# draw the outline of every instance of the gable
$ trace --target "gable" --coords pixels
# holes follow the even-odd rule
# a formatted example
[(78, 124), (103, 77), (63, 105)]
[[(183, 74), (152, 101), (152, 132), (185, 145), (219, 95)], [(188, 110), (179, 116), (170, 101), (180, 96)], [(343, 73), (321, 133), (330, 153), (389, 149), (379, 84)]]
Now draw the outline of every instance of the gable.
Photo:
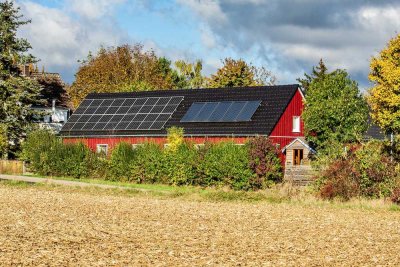
[[(300, 137), (304, 136), (304, 123), (301, 117), (302, 112), (304, 107), (303, 101), (303, 97), (302, 93), (300, 89), (297, 89), (293, 97), (285, 108), (282, 115), (274, 126), (271, 133), (271, 137), (284, 137), (294, 139), (292, 138)], [(293, 131), (293, 117), (300, 117), (300, 131)]]
[(289, 150), (296, 149), (306, 149), (312, 153), (316, 153), (316, 151), (310, 147), (304, 139), (300, 138), (296, 138), (282, 149), (282, 153), (285, 153), (285, 151), (291, 149)]

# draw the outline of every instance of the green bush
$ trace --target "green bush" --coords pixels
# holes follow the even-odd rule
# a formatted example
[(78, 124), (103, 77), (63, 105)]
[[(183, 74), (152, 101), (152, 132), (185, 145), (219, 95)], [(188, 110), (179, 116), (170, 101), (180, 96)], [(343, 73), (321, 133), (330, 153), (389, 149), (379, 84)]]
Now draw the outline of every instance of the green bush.
[(159, 144), (151, 143), (145, 143), (135, 148), (135, 155), (131, 165), (131, 172), (130, 181), (141, 183), (167, 183), (163, 175), (163, 169), (164, 159), (163, 152)]
[(95, 169), (97, 159), (93, 152), (84, 145), (80, 143), (72, 144), (63, 144), (62, 140), (56, 137), (51, 131), (40, 129), (30, 133), (22, 146), (23, 150), (21, 156), (22, 159), (29, 162), (30, 171), (43, 175), (68, 176), (77, 178), (86, 177), (92, 174)]
[(67, 176), (76, 178), (89, 177), (93, 171), (88, 167), (91, 165), (87, 164), (92, 160), (93, 153), (88, 147), (81, 143), (73, 143), (71, 144), (62, 144), (58, 146), (58, 148), (50, 151), (50, 155), (54, 160), (55, 164), (53, 164), (52, 169), (53, 167), (52, 174), (58, 176)]
[(113, 150), (112, 150), (109, 162), (108, 178), (112, 180), (119, 181), (127, 181), (131, 179), (131, 175), (130, 173), (131, 169), (131, 165), (135, 157), (135, 152), (130, 143), (122, 142), (117, 144)]
[(183, 143), (172, 149), (164, 149), (163, 171), (162, 171), (164, 178), (163, 180), (167, 180), (169, 184), (178, 185), (192, 185), (196, 184), (197, 168), (198, 163), (199, 165), (199, 155), (198, 151), (194, 148), (192, 144), (187, 143)]
[(198, 165), (201, 185), (206, 186), (228, 186), (236, 190), (246, 190), (250, 189), (249, 181), (254, 175), (249, 167), (248, 146), (240, 146), (230, 142), (220, 142), (222, 143), (212, 144), (206, 149), (203, 160)]
[(22, 145), (22, 152), (20, 158), (28, 162), (30, 170), (36, 173), (43, 175), (48, 175), (52, 174), (53, 165), (56, 164), (58, 159), (53, 159), (50, 152), (56, 150), (61, 147), (61, 143), (51, 131), (42, 129), (30, 132), (25, 140)]
[(177, 185), (224, 186), (237, 190), (261, 189), (267, 186), (269, 182), (279, 181), (282, 175), (279, 160), (276, 155), (275, 149), (268, 139), (255, 139), (242, 147), (231, 142), (212, 144), (207, 144), (203, 147), (197, 149), (190, 143), (184, 141), (182, 137), (182, 131), (178, 129), (169, 130), (168, 140), (174, 145), (163, 148), (159, 145), (154, 143), (145, 143), (133, 149), (130, 143), (119, 143), (111, 152), (108, 158), (95, 153), (82, 143), (65, 144), (51, 132), (44, 130), (39, 130), (31, 133), (23, 145), (23, 158), (30, 162), (31, 171), (43, 175), (65, 176), (78, 178), (85, 177), (142, 183), (159, 183)]

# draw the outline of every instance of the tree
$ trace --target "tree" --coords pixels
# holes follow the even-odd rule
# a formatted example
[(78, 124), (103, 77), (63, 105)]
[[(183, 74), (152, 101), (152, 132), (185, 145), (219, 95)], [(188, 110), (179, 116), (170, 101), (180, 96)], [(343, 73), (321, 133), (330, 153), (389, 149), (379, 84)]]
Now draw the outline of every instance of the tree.
[(370, 64), (370, 70), (369, 79), (375, 84), (369, 91), (368, 101), (371, 108), (371, 118), (387, 133), (400, 134), (400, 51), (400, 34), (398, 36), (390, 40), (386, 48), (383, 49), (377, 57), (373, 57)]
[(236, 60), (231, 58), (225, 58), (223, 61), (224, 66), (217, 70), (216, 74), (211, 75), (211, 76), (208, 80), (208, 86), (212, 88), (227, 87), (257, 86), (266, 85), (273, 85), (277, 79), (268, 70), (263, 67), (256, 67), (251, 64), (246, 63), (243, 59)]
[(313, 80), (324, 79), (324, 78), (327, 73), (327, 68), (325, 64), (321, 58), (318, 65), (312, 68), (312, 73), (310, 74), (304, 73), (305, 78), (298, 78), (297, 80), (300, 84), (304, 91), (308, 91), (307, 90)]
[(172, 70), (170, 61), (164, 58), (158, 58), (152, 50), (148, 51), (144, 51), (142, 44), (137, 44), (133, 46), (125, 45), (107, 48), (101, 48), (94, 57), (90, 52), (85, 61), (82, 61), (79, 69), (75, 76), (75, 80), (69, 89), (68, 92), (75, 107), (85, 98), (88, 93), (97, 92), (97, 93), (106, 92), (136, 91), (158, 89), (170, 89), (175, 87), (175, 84), (179, 78), (176, 73)]
[(317, 148), (324, 149), (328, 147), (330, 143), (342, 143), (353, 142), (359, 140), (367, 128), (368, 108), (366, 102), (360, 93), (356, 82), (350, 79), (346, 71), (340, 69), (328, 74), (321, 78), (313, 79), (309, 85), (305, 100), (305, 107), (302, 115), (305, 126), (305, 133), (307, 140)]
[(183, 81), (179, 88), (200, 88), (204, 85), (205, 79), (202, 75), (201, 70), (202, 72), (202, 64), (201, 60), (197, 60), (193, 63), (189, 63), (184, 61), (185, 60), (179, 60), (175, 62), (175, 67), (177, 68), (179, 75), (183, 78), (182, 81)]
[[(27, 40), (15, 37), (19, 27), (30, 22), (21, 20), (22, 15), (19, 15), (19, 8), (15, 8), (13, 2), (5, 1), (0, 4), (0, 100), (0, 121), (3, 130), (2, 139), (3, 139), (2, 150), (4, 157), (13, 157), (20, 147), (20, 143), (23, 139), (30, 127), (32, 122), (39, 113), (30, 108), (32, 105), (41, 103), (39, 99), (40, 93), (40, 88), (37, 82), (34, 80), (26, 78), (20, 76), (19, 64), (23, 64), (35, 62), (34, 56), (26, 53), (31, 47)], [(6, 134), (3, 133), (6, 128)]]
[(66, 86), (59, 75), (54, 73), (48, 73), (42, 72), (39, 76), (35, 78), (41, 88), (41, 98), (47, 100), (47, 104), (46, 102), (45, 105), (50, 106), (52, 105), (52, 100), (55, 99), (56, 101), (56, 105), (60, 106), (69, 107), (70, 105), (70, 99), (66, 89)]

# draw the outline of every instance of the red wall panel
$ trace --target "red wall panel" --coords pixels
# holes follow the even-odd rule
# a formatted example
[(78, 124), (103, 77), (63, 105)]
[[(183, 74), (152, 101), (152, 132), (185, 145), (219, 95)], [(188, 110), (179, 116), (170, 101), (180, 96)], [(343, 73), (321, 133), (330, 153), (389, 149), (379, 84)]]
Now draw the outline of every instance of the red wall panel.
[[(102, 138), (86, 137), (84, 138), (63, 138), (64, 143), (75, 143), (80, 142), (86, 145), (91, 149), (95, 151), (98, 144), (107, 144), (111, 150), (113, 148), (120, 142), (125, 142), (133, 144), (138, 144), (148, 142), (153, 142), (159, 144), (166, 144), (166, 137), (108, 137)], [(206, 142), (210, 142), (214, 143), (224, 141), (232, 141), (236, 143), (241, 144), (245, 143), (248, 138), (246, 137), (188, 137), (184, 139), (191, 141), (196, 144), (202, 144)]]
[(293, 116), (301, 116), (304, 107), (302, 94), (298, 91), (297, 91), (281, 117), (271, 133), (270, 136), (274, 143), (279, 144), (281, 148), (285, 147), (288, 144), (294, 139), (298, 137), (304, 137), (304, 122), (300, 117), (300, 132), (293, 132)]

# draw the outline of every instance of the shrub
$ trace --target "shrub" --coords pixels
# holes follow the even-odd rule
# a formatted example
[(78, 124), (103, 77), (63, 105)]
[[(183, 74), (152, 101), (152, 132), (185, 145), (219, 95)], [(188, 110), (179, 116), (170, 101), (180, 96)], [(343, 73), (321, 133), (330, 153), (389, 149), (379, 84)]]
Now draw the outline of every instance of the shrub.
[(400, 205), (400, 187), (395, 187), (391, 194), (391, 197), (390, 198), (392, 202), (398, 205)]
[(130, 171), (132, 162), (135, 158), (135, 152), (131, 144), (123, 142), (119, 142), (114, 148), (111, 153), (109, 164), (109, 169), (107, 177), (112, 180), (121, 181), (128, 181), (131, 177)]
[(135, 150), (135, 155), (131, 165), (131, 174), (130, 181), (141, 183), (167, 183), (162, 174), (163, 168), (163, 162), (164, 158), (162, 149), (158, 144), (152, 143), (145, 143), (139, 146)]
[(30, 170), (39, 174), (44, 175), (48, 175), (52, 173), (53, 165), (58, 161), (50, 156), (51, 151), (58, 150), (61, 145), (60, 141), (56, 137), (51, 131), (43, 129), (39, 129), (31, 132), (28, 134), (26, 140), (23, 142), (22, 147), (21, 159), (28, 161)]
[(343, 200), (348, 200), (353, 197), (357, 196), (359, 193), (359, 185), (357, 179), (357, 175), (354, 170), (352, 165), (349, 161), (342, 159), (337, 159), (322, 173), (322, 177), (325, 181), (322, 185), (319, 190), (319, 194), (321, 198), (326, 199), (332, 199), (337, 198)]
[(194, 148), (192, 144), (187, 143), (183, 143), (173, 149), (168, 148), (164, 150), (163, 171), (164, 180), (167, 180), (169, 184), (178, 185), (194, 185), (196, 182), (197, 170), (197, 166), (199, 163), (199, 156), (198, 151)]
[(43, 175), (68, 176), (78, 178), (91, 176), (96, 167), (96, 163), (97, 159), (93, 152), (88, 149), (85, 145), (80, 143), (72, 144), (63, 144), (62, 140), (58, 138), (50, 131), (41, 129), (30, 132), (22, 146), (23, 150), (22, 151), (21, 158), (29, 162), (29, 167), (34, 172)]
[(321, 171), (317, 180), (318, 188), (321, 198), (331, 199), (337, 197), (346, 200), (354, 196), (375, 197), (386, 197), (390, 195), (399, 177), (396, 168), (395, 162), (392, 162), (388, 156), (384, 151), (381, 143), (374, 141), (364, 144), (350, 147), (346, 150), (345, 155), (332, 159), (330, 163)]
[(56, 147), (54, 147), (55, 149), (50, 150), (50, 155), (54, 162), (52, 166), (52, 170), (51, 174), (58, 176), (68, 176), (76, 178), (89, 177), (93, 171), (89, 167), (88, 162), (92, 161), (93, 153), (88, 147), (81, 143), (72, 143), (70, 144), (61, 144)]
[(384, 154), (382, 143), (374, 141), (372, 141), (363, 145), (355, 151), (355, 167), (359, 174), (361, 195), (370, 197), (389, 196), (394, 185), (396, 173), (395, 172), (395, 164), (391, 161), (389, 156), (385, 153)]
[(199, 174), (201, 178), (201, 185), (208, 186), (217, 186), (226, 185), (236, 190), (246, 190), (250, 189), (250, 185), (249, 181), (252, 177), (253, 173), (249, 167), (248, 148), (247, 146), (239, 146), (230, 142), (223, 142), (216, 144), (210, 145), (204, 154), (204, 158), (199, 165)]
[(255, 174), (250, 180), (250, 186), (254, 189), (259, 189), (269, 187), (271, 183), (281, 181), (282, 177), (282, 167), (281, 162), (278, 156), (278, 152), (276, 148), (268, 138), (259, 136), (254, 138), (250, 139), (248, 143), (249, 149), (249, 164), (250, 168)]
[(167, 130), (167, 141), (168, 147), (167, 145), (167, 150), (174, 151), (178, 150), (179, 147), (184, 144), (184, 128), (172, 127), (168, 129)]

